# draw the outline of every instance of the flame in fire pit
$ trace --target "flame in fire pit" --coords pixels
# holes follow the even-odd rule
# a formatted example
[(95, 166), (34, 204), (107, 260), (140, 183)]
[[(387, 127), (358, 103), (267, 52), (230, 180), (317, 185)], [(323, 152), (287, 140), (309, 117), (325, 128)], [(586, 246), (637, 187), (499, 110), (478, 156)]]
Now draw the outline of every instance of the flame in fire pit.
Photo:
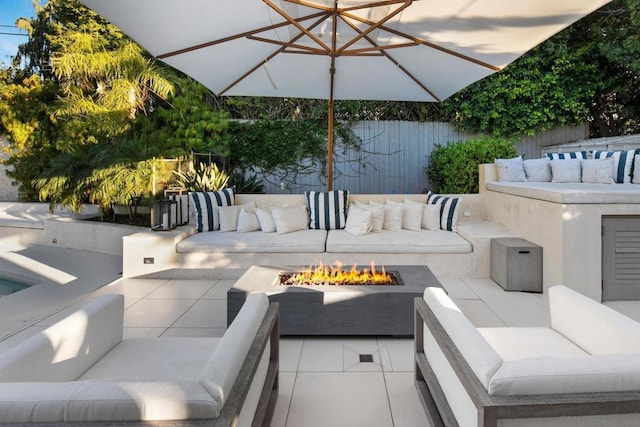
[(301, 272), (287, 273), (281, 273), (279, 282), (283, 285), (397, 285), (398, 281), (392, 273), (386, 273), (384, 266), (378, 272), (373, 261), (370, 268), (364, 268), (360, 271), (355, 263), (350, 270), (343, 270), (343, 263), (337, 262), (335, 266), (326, 266), (322, 264), (315, 266), (311, 266), (306, 270)]

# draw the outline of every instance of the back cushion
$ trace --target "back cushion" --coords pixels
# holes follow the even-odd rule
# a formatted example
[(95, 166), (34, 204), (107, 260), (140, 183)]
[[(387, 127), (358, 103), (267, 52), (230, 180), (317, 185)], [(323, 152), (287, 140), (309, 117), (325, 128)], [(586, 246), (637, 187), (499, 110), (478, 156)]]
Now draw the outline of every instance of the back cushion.
[(228, 397), (229, 393), (252, 344), (269, 306), (269, 299), (264, 293), (249, 295), (238, 314), (223, 336), (203, 369), (200, 379), (200, 383), (209, 393), (221, 408)]
[(443, 289), (439, 288), (427, 287), (424, 293), (424, 299), (453, 341), (455, 345), (483, 385), (488, 389), (490, 379), (502, 363), (502, 359), (447, 295)]
[(65, 318), (0, 355), (0, 382), (49, 382), (74, 381), (122, 340), (124, 295), (105, 295)]
[(589, 353), (593, 355), (640, 353), (640, 324), (616, 311), (564, 286), (560, 285), (549, 288), (549, 299), (552, 328), (559, 332)]

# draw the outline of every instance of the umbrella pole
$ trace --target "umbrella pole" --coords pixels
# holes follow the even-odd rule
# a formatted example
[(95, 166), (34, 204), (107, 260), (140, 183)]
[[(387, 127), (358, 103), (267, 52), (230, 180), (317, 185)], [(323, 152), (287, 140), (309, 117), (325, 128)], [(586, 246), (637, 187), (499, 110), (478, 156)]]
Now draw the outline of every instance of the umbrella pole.
[(327, 166), (327, 190), (331, 192), (333, 185), (333, 156), (334, 134), (334, 85), (335, 63), (335, 57), (332, 57), (330, 72), (330, 89), (328, 107), (328, 143)]

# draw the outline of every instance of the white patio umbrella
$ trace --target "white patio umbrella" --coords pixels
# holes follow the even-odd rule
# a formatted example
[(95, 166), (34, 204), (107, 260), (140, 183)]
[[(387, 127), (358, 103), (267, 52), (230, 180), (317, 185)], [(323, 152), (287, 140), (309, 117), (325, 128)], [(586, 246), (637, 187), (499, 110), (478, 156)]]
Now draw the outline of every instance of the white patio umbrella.
[(328, 99), (328, 186), (331, 190), (333, 178), (333, 100), (385, 100), (439, 102), (472, 83), (502, 69), (525, 52), (587, 14), (609, 2), (605, 0), (414, 0), (80, 0), (86, 5), (117, 26), (159, 59), (194, 78), (218, 95), (230, 95)]

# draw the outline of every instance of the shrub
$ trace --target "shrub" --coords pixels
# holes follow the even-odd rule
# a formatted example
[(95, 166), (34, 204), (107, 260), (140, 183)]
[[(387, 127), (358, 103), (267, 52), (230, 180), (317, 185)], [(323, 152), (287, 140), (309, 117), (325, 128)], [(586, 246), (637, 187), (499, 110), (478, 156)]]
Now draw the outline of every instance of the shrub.
[(196, 170), (183, 172), (174, 171), (175, 178), (178, 185), (185, 188), (190, 191), (205, 191), (205, 192), (222, 190), (229, 186), (229, 174), (223, 170), (220, 170), (215, 163), (208, 165), (204, 163), (200, 163)]
[(478, 177), (479, 165), (485, 163), (492, 163), (497, 158), (508, 158), (517, 156), (513, 141), (486, 136), (481, 136), (456, 143), (449, 143), (443, 146), (438, 144), (431, 153), (430, 164), (425, 170), (431, 183), (434, 192), (450, 194), (478, 193)]

